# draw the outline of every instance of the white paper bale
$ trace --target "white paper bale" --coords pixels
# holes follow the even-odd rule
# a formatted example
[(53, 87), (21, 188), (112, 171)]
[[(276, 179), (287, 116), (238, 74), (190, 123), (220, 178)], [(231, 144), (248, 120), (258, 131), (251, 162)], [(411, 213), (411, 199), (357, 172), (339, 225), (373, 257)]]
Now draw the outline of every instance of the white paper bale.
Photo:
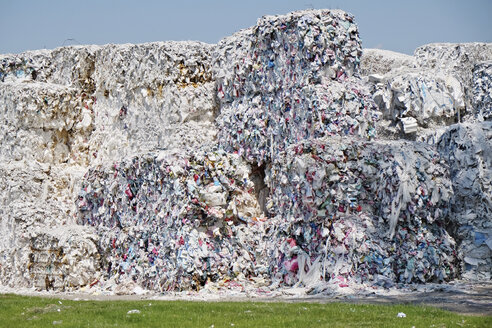
[(120, 159), (135, 153), (141, 153), (158, 148), (195, 148), (211, 141), (215, 136), (215, 129), (212, 124), (217, 110), (214, 94), (215, 86), (211, 69), (211, 57), (212, 45), (198, 42), (157, 42), (135, 45), (107, 45), (100, 48), (95, 55), (95, 68), (93, 77), (96, 89), (95, 94), (97, 101), (95, 108), (95, 130), (91, 138), (91, 150), (97, 153), (95, 161), (99, 163)]
[(34, 82), (27, 83), (0, 83), (0, 116), (2, 128), (0, 134), (3, 146), (0, 150), (0, 160), (35, 160), (43, 163), (56, 164), (69, 162), (73, 164), (86, 165), (91, 161), (87, 157), (88, 139), (92, 131), (94, 114), (92, 108), (94, 100), (78, 89), (54, 84)]
[(434, 69), (452, 74), (462, 83), (466, 99), (465, 100), (468, 113), (473, 113), (472, 72), (475, 64), (485, 61), (492, 60), (492, 43), (432, 43), (417, 48), (414, 53), (419, 67), (426, 69)]
[(15, 81), (20, 82), (28, 80), (39, 82), (58, 84), (83, 89), (90, 93), (94, 90), (94, 83), (92, 79), (92, 75), (94, 70), (94, 55), (99, 46), (85, 45), (87, 46), (71, 46), (58, 48), (51, 50), (38, 50), (15, 54), (0, 55), (0, 81), (4, 82), (11, 81)]
[(383, 114), (384, 118), (393, 122), (402, 122), (405, 129), (405, 119), (412, 118), (416, 120), (420, 129), (453, 124), (463, 115), (465, 107), (465, 97), (461, 83), (452, 75), (440, 71), (413, 69), (391, 71), (381, 76), (369, 76), (369, 80), (373, 85), (372, 93), (375, 100)]
[(95, 232), (91, 227), (84, 227), (77, 225), (68, 225), (47, 230), (42, 228), (38, 230), (28, 233), (29, 237), (29, 250), (28, 255), (29, 261), (25, 274), (30, 282), (30, 286), (34, 287), (38, 290), (74, 290), (92, 283), (96, 281), (100, 275), (100, 255), (97, 246), (98, 237)]
[[(0, 280), (4, 285), (23, 287), (37, 286), (29, 269), (37, 261), (30, 258), (31, 245), (39, 235), (74, 222), (69, 215), (74, 207), (72, 196), (73, 190), (79, 190), (76, 186), (80, 178), (80, 168), (77, 172), (77, 167), (57, 166), (30, 160), (0, 162)], [(50, 274), (49, 267), (44, 265), (45, 274)], [(75, 270), (69, 274), (80, 274), (83, 272)], [(38, 272), (36, 277), (40, 279), (45, 277)], [(57, 284), (64, 279), (57, 279)]]
[(375, 74), (386, 74), (392, 70), (406, 68), (414, 68), (417, 66), (415, 57), (401, 53), (380, 49), (363, 49), (360, 68), (360, 74), (365, 76)]

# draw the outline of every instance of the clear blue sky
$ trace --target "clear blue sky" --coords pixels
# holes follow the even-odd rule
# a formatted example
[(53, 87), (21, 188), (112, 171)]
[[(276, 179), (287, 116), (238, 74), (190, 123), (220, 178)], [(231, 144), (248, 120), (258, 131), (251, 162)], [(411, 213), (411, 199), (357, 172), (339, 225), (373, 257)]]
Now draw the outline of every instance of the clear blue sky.
[(342, 9), (355, 15), (364, 47), (386, 49), (411, 54), (418, 45), (434, 42), (492, 42), (492, 0), (324, 0), (280, 0), (274, 1), (240, 0), (180, 0), (166, 1), (144, 0), (138, 1), (114, 0), (0, 0), (0, 53), (15, 53), (30, 49), (51, 48), (72, 44), (139, 43), (153, 41), (180, 40), (195, 40), (214, 43), (240, 29), (254, 25), (257, 19), (266, 14), (283, 14), (295, 10), (311, 8), (331, 8)]

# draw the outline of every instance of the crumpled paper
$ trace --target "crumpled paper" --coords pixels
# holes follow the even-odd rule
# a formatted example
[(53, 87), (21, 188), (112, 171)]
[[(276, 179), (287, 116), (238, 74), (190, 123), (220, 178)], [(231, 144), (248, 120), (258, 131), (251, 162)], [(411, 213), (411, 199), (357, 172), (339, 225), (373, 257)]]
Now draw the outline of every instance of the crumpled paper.
[(425, 69), (436, 69), (443, 72), (450, 73), (456, 77), (462, 84), (464, 89), (466, 104), (466, 109), (469, 114), (473, 113), (473, 77), (472, 73), (474, 65), (484, 61), (491, 60), (492, 56), (492, 43), (482, 43), (476, 42), (474, 43), (435, 43), (423, 45), (415, 50), (414, 55), (420, 68)]
[(492, 179), (492, 122), (485, 122), (478, 124), (460, 124), (449, 128), (442, 136), (437, 145), (439, 151), (449, 164), (454, 193), (451, 204), (451, 213), (454, 224), (454, 229), (453, 233), (459, 243), (458, 251), (462, 260), (463, 277), (470, 279), (483, 279), (487, 280), (491, 279), (492, 256)]
[(429, 146), (407, 142), (395, 142), (390, 144), (333, 138), (305, 141), (290, 147), (274, 161), (267, 177), (271, 192), (267, 207), (275, 217), (271, 219), (276, 230), (272, 238), (276, 241), (270, 249), (272, 273), (278, 283), (289, 285), (303, 284), (308, 286), (324, 281), (338, 281), (344, 285), (355, 282), (387, 286), (403, 283), (450, 280), (458, 274), (455, 252), (455, 241), (444, 228), (449, 216), (448, 206), (452, 193), (451, 186), (443, 159)]
[(479, 118), (487, 120), (492, 117), (492, 61), (489, 61), (476, 64), (473, 70), (473, 104), (476, 114)]
[(197, 153), (192, 156), (163, 152), (146, 154), (116, 163), (111, 167), (91, 169), (84, 179), (78, 200), (78, 223), (95, 227), (101, 237), (99, 246), (101, 250), (108, 279), (130, 279), (148, 289), (161, 292), (201, 288), (208, 280), (215, 281), (226, 278), (233, 279), (238, 275), (268, 278), (264, 255), (265, 243), (263, 236), (265, 221), (254, 194), (254, 184), (249, 178), (249, 167), (242, 162), (239, 156), (219, 152)]
[(250, 162), (263, 163), (290, 145), (304, 139), (326, 135), (359, 135), (369, 138), (375, 135), (374, 122), (379, 119), (379, 114), (366, 88), (354, 76), (359, 68), (361, 48), (357, 27), (352, 16), (342, 11), (319, 10), (295, 12), (281, 16), (266, 16), (260, 19), (254, 27), (240, 32), (219, 42), (215, 51), (214, 69), (217, 80), (217, 96), (221, 103), (221, 113), (217, 119), (219, 144), (230, 152), (236, 151)]

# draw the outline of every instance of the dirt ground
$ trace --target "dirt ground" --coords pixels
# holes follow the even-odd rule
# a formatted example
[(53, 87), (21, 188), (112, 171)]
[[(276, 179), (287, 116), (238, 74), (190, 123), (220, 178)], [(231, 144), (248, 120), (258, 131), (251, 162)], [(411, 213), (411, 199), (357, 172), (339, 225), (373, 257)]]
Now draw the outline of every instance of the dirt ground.
[[(378, 295), (361, 297), (347, 298), (343, 299), (343, 301), (354, 303), (389, 304), (398, 304), (396, 303), (427, 305), (436, 307), (462, 314), (481, 315), (487, 315), (492, 316), (492, 283), (484, 283), (482, 284), (470, 284), (470, 288), (466, 290), (460, 289), (447, 289), (428, 291), (418, 291), (396, 295)], [(323, 298), (318, 301), (324, 302)]]

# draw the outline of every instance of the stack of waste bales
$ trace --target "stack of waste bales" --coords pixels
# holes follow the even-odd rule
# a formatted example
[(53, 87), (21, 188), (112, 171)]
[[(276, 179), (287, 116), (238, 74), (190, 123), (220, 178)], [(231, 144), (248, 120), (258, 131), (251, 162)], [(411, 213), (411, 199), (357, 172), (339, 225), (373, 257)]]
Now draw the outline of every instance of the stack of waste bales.
[(214, 67), (218, 85), (217, 94), (221, 104), (221, 112), (217, 120), (219, 130), (218, 137), (219, 144), (230, 152), (236, 151), (248, 161), (260, 163), (267, 161), (289, 145), (310, 138), (317, 138), (327, 135), (359, 135), (365, 137), (374, 137), (374, 122), (380, 117), (367, 89), (355, 77), (360, 63), (361, 47), (357, 27), (352, 16), (342, 11), (317, 10), (296, 12), (281, 16), (265, 16), (252, 28), (240, 32), (220, 42), (217, 46)]
[[(79, 231), (80, 235), (87, 236), (91, 233), (83, 233), (83, 227), (74, 225), (69, 214), (73, 207), (72, 192), (77, 189), (77, 183), (91, 160), (88, 154), (89, 138), (92, 130), (94, 98), (88, 92), (92, 84), (90, 76), (92, 47), (62, 48), (53, 51), (34, 51), (16, 55), (0, 56), (0, 138), (2, 145), (0, 153), (0, 283), (7, 285), (29, 287), (33, 286), (44, 287), (43, 281), (54, 281), (56, 287), (85, 285), (93, 276), (98, 266), (86, 266), (87, 277), (74, 277), (69, 273), (75, 266), (62, 264), (63, 270), (56, 270), (51, 264), (62, 259), (67, 262), (80, 260), (75, 249), (64, 248), (64, 254), (51, 262), (52, 250), (60, 250), (59, 241), (63, 234), (44, 238), (46, 230), (53, 230), (56, 226), (65, 225), (66, 230)], [(94, 253), (90, 252), (85, 260), (96, 263)], [(51, 242), (39, 249), (37, 239)], [(43, 254), (38, 257), (36, 252)]]
[(386, 288), (411, 283), (445, 282), (456, 278), (489, 279), (492, 266), (492, 173), (491, 44), (432, 44), (419, 47), (412, 56), (374, 49), (363, 52), (354, 16), (339, 10), (305, 10), (277, 16), (264, 16), (252, 27), (225, 38), (215, 45), (187, 41), (116, 45), (67, 47), (0, 56), (0, 285), (52, 290), (84, 290), (115, 293), (184, 291), (204, 289), (209, 292), (254, 290), (282, 293), (281, 288), (318, 292), (334, 289)]

